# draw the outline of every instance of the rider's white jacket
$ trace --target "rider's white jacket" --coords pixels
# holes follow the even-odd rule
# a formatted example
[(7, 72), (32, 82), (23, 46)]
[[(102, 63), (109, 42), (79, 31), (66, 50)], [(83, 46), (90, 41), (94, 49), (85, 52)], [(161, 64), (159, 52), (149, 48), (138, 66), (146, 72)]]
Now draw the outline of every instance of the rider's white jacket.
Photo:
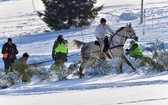
[(105, 36), (109, 36), (112, 32), (113, 34), (113, 30), (109, 27), (110, 26), (106, 24), (104, 27), (102, 24), (100, 24), (96, 27), (95, 34), (96, 38), (105, 38)]

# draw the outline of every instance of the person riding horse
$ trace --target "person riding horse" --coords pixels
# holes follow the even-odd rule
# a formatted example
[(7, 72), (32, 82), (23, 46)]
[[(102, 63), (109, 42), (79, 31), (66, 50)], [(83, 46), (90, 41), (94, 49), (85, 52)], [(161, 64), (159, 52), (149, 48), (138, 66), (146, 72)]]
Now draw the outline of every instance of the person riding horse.
[[(118, 57), (118, 69), (117, 67), (118, 73), (123, 73), (122, 67), (122, 63), (125, 62), (131, 67), (134, 72), (136, 69), (129, 61), (125, 56), (124, 52), (124, 48), (123, 47), (127, 39), (133, 39), (137, 41), (138, 40), (138, 36), (136, 36), (136, 34), (133, 28), (132, 27), (131, 22), (128, 26), (128, 24), (124, 27), (120, 27), (115, 33), (113, 36), (108, 37), (109, 45), (109, 47), (106, 53), (108, 53), (109, 56), (106, 55), (108, 54), (104, 54), (106, 59), (107, 57), (111, 59)], [(102, 54), (101, 49), (101, 47), (94, 42), (96, 41), (91, 41), (93, 42), (89, 42), (83, 45), (81, 49), (81, 63), (79, 68), (79, 72), (80, 78), (84, 76), (85, 72), (84, 74), (83, 69), (90, 66), (95, 60), (96, 59), (102, 59), (102, 57), (100, 55)]]
[(113, 30), (109, 27), (110, 26), (106, 24), (106, 19), (102, 18), (101, 17), (100, 24), (96, 27), (95, 34), (96, 38), (99, 42), (102, 47), (101, 52), (106, 52), (107, 50), (108, 49), (104, 47), (107, 47), (109, 45), (108, 42), (107, 38), (108, 39), (107, 37), (110, 35), (113, 35), (114, 34)]

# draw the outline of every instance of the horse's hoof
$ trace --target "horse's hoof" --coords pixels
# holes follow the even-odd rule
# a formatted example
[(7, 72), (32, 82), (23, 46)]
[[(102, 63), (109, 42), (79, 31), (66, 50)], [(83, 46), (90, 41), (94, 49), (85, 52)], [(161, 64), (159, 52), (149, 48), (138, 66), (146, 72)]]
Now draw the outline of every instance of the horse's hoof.
[(78, 72), (77, 72), (72, 75), (77, 76), (80, 78), (81, 78), (85, 76), (85, 74)]
[(83, 74), (80, 74), (79, 78), (82, 78), (86, 75), (82, 73)]

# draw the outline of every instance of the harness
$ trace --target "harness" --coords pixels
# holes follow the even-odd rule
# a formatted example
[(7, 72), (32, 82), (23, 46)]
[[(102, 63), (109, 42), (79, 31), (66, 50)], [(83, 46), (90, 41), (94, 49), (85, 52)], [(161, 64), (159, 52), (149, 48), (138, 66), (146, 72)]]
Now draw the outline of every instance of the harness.
[(105, 52), (105, 53), (108, 57), (110, 59), (114, 58), (114, 55), (113, 54), (109, 49), (114, 49), (119, 47), (123, 47), (125, 45), (119, 45), (111, 47), (106, 51), (108, 52)]

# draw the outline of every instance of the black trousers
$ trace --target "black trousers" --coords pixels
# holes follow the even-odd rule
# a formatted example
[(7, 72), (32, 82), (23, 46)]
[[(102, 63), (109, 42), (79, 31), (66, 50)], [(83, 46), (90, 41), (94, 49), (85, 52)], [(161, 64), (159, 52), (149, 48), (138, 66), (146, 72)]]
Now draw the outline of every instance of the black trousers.
[(55, 58), (55, 64), (58, 60), (59, 61), (65, 62), (67, 58), (67, 54), (65, 53), (56, 53)]
[(103, 51), (106, 52), (110, 47), (109, 40), (108, 42), (108, 37), (105, 37), (104, 42), (104, 47)]
[(14, 63), (15, 59), (3, 59), (4, 61), (5, 72), (8, 73), (9, 71), (12, 72), (13, 71), (12, 64)]
[(109, 49), (110, 45), (108, 39), (107, 35), (105, 38), (100, 38), (98, 39), (100, 43), (101, 41), (104, 45), (103, 50), (103, 52), (105, 52)]

